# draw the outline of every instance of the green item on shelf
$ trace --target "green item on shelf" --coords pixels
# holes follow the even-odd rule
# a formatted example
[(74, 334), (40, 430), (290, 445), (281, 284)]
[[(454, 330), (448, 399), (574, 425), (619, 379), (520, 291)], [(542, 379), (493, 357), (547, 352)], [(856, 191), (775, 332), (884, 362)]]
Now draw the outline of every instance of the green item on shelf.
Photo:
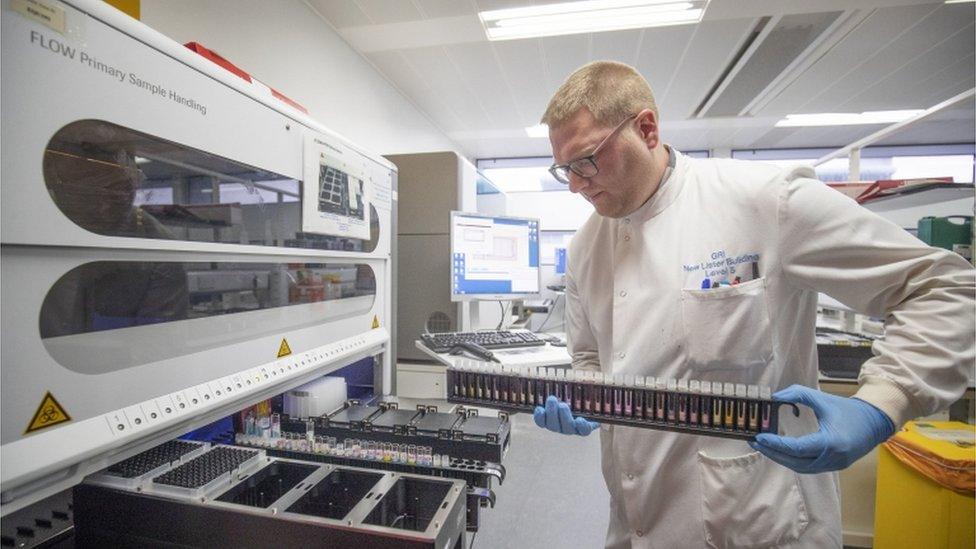
[[(971, 244), (973, 236), (972, 229), (973, 216), (952, 215), (954, 216), (938, 217), (929, 216), (921, 218), (918, 222), (917, 237), (927, 244), (953, 251), (953, 244)], [(962, 220), (960, 222), (952, 220)]]

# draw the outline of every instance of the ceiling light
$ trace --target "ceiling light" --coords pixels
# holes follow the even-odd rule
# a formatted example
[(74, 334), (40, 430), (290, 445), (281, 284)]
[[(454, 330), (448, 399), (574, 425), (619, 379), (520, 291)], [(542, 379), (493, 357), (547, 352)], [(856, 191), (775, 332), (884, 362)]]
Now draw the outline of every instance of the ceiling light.
[(976, 0), (945, 0), (945, 3), (948, 4), (969, 3), (976, 2)]
[(488, 40), (503, 40), (607, 31), (693, 23), (699, 23), (709, 0), (587, 0), (581, 1), (549, 4), (479, 12)]
[(545, 124), (538, 124), (538, 125), (527, 127), (525, 129), (526, 134), (532, 138), (548, 138), (548, 126)]
[(874, 111), (858, 113), (832, 113), (800, 114), (788, 115), (774, 125), (777, 127), (826, 126), (878, 124), (895, 123), (918, 115), (923, 110), (893, 110), (891, 111)]

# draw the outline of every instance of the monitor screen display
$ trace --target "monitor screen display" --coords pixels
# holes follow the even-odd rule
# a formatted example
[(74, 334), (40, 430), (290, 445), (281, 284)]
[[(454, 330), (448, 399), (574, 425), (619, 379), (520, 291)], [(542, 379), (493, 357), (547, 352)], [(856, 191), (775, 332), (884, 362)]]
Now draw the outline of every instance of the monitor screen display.
[(555, 248), (554, 258), (555, 274), (562, 275), (566, 273), (567, 249), (565, 248)]
[(456, 301), (468, 299), (498, 299), (527, 297), (540, 292), (540, 268), (539, 221), (535, 219), (491, 216), (458, 212), (451, 213), (452, 299)]

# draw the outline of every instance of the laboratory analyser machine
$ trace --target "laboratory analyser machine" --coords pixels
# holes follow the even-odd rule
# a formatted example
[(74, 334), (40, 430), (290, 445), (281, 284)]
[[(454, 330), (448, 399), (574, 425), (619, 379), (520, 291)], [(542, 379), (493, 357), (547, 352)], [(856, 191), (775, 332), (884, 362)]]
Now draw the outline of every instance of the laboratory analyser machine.
[[(98, 0), (5, 0), (2, 4), (2, 247), (2, 387), (0, 501), (3, 543), (29, 544), (73, 521), (76, 541), (84, 545), (286, 545), (314, 539), (318, 546), (458, 547), (478, 525), (478, 511), (495, 503), (492, 487), (505, 477), (501, 461), (510, 440), (508, 416), (420, 405), (402, 409), (395, 403), (390, 350), (395, 348), (396, 166), (311, 119), (298, 104), (202, 46), (184, 47)], [(306, 416), (280, 411), (278, 396), (351, 365), (365, 365), (372, 392), (366, 401), (349, 398), (327, 412)], [(233, 416), (232, 431), (224, 440), (188, 440), (185, 434)], [(244, 410), (257, 411), (259, 423), (238, 420)]]

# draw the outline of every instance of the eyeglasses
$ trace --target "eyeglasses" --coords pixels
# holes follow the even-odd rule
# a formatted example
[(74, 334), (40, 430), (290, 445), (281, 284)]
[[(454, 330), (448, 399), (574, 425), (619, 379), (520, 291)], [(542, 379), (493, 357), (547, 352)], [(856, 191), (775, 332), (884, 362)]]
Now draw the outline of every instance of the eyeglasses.
[(570, 184), (570, 172), (574, 173), (580, 177), (589, 178), (599, 174), (599, 169), (596, 163), (595, 158), (600, 151), (621, 128), (629, 121), (636, 118), (637, 114), (632, 114), (619, 123), (596, 147), (591, 154), (571, 161), (565, 164), (559, 165), (553, 164), (548, 171), (559, 183)]

